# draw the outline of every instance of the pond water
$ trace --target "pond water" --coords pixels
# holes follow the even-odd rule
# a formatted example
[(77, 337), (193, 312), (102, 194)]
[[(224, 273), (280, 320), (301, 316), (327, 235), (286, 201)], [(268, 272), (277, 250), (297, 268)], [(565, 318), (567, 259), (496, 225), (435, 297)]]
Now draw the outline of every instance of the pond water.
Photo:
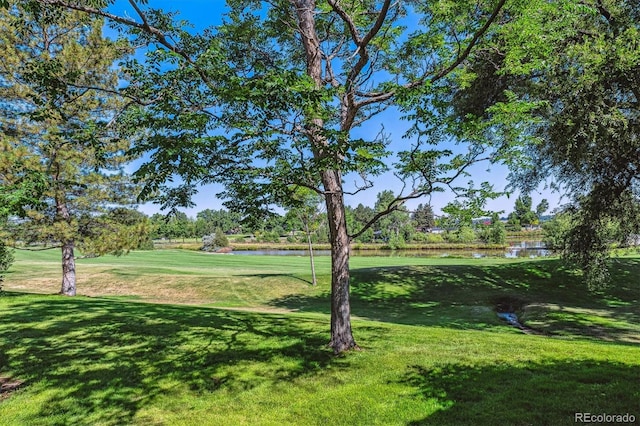
[[(468, 257), (472, 258), (493, 257), (522, 258), (532, 258), (548, 256), (552, 253), (545, 248), (541, 241), (523, 241), (519, 242), (512, 242), (505, 250), (497, 249), (485, 250), (476, 248), (470, 249), (425, 249), (417, 250), (413, 249), (397, 250), (352, 250), (351, 255), (357, 256), (400, 257)], [(235, 255), (265, 255), (288, 256), (308, 256), (308, 250), (238, 250), (231, 253)], [(314, 250), (314, 255), (319, 256), (330, 256), (330, 250)]]

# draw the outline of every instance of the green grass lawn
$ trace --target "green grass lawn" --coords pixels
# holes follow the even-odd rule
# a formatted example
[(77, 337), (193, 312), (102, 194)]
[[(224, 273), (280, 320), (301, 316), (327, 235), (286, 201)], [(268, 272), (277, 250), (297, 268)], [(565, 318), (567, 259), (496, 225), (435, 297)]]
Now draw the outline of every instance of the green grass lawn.
[[(0, 300), (0, 378), (25, 382), (18, 390), (0, 396), (0, 425), (230, 424), (431, 425), (575, 425), (574, 412), (633, 414), (640, 422), (640, 258), (615, 259), (613, 286), (602, 294), (586, 293), (580, 275), (564, 269), (558, 260), (383, 258), (357, 257), (352, 259), (352, 303), (355, 337), (363, 350), (335, 358), (326, 344), (329, 338), (329, 257), (316, 258), (320, 284), (312, 288), (307, 257), (231, 256), (169, 250), (78, 260), (78, 298), (68, 298), (52, 295), (59, 290), (58, 252), (18, 252)], [(536, 334), (525, 334), (497, 319), (494, 310), (497, 303), (510, 303)]]

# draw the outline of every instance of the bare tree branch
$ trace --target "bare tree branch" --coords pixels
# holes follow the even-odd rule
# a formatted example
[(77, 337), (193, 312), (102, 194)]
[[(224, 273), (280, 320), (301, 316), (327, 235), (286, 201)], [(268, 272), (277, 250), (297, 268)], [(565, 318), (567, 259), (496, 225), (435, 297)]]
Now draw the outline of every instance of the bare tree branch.
[(194, 67), (199, 76), (205, 84), (210, 85), (210, 80), (206, 74), (197, 64), (193, 58), (175, 44), (169, 41), (163, 31), (149, 24), (143, 11), (131, 0), (130, 2), (142, 20), (142, 23), (116, 15), (100, 9), (70, 3), (64, 0), (35, 0), (44, 5), (56, 6), (78, 11), (93, 15), (100, 16), (109, 20), (131, 27), (139, 29), (152, 36), (154, 40), (167, 49), (177, 54)]

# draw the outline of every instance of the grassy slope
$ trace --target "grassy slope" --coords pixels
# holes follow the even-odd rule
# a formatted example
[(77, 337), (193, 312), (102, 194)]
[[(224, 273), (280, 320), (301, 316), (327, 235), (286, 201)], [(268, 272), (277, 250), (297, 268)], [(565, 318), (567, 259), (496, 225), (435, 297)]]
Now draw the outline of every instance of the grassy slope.
[[(16, 291), (54, 293), (58, 288), (57, 252), (20, 253), (5, 287), (12, 292), (0, 298), (0, 375), (25, 380), (25, 387), (0, 403), (2, 424), (432, 424), (574, 424), (573, 412), (640, 414), (640, 310), (640, 259), (618, 259), (614, 289), (604, 295), (585, 294), (579, 277), (563, 269), (556, 260), (524, 261), (481, 259), (353, 258), (352, 287), (355, 334), (364, 350), (337, 359), (323, 346), (328, 340), (328, 258), (318, 258), (319, 286), (310, 287), (307, 258), (219, 256), (177, 251), (158, 251), (79, 261), (79, 293), (92, 296), (69, 299), (48, 295), (26, 295)], [(520, 299), (531, 306), (524, 311), (525, 320), (551, 336), (525, 335), (497, 320), (491, 303), (505, 297)], [(185, 304), (233, 307), (254, 311), (223, 310)], [(131, 297), (168, 304), (133, 303)]]

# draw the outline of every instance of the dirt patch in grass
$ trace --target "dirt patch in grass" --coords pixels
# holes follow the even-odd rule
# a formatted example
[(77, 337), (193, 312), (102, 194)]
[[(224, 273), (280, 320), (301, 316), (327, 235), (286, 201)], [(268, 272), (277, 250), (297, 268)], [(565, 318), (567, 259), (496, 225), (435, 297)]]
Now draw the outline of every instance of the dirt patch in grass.
[(13, 379), (8, 377), (4, 377), (0, 376), (0, 401), (9, 397), (12, 392), (18, 389), (24, 385), (24, 382), (19, 380)]

